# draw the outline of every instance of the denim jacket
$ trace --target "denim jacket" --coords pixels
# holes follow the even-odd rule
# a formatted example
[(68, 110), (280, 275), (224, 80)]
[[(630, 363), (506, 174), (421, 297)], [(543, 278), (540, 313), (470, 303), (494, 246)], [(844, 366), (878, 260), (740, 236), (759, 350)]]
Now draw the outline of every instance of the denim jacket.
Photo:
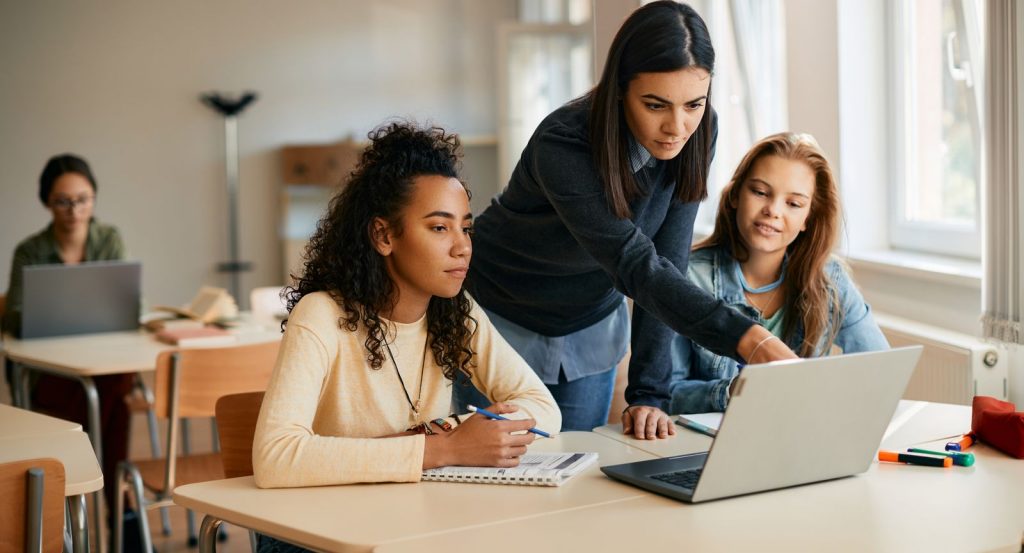
[[(680, 335), (675, 335), (671, 346), (672, 376), (670, 412), (674, 414), (724, 411), (728, 402), (728, 386), (739, 371), (737, 361), (713, 353)], [(889, 345), (873, 318), (869, 307), (843, 267), (836, 259), (829, 259), (825, 268), (832, 286), (839, 296), (844, 316), (834, 342), (844, 353), (849, 353), (887, 349)], [(687, 275), (694, 283), (762, 325), (766, 322), (758, 311), (748, 303), (736, 274), (736, 261), (723, 248), (713, 247), (691, 252)], [(802, 324), (787, 345), (795, 351), (803, 341)], [(819, 344), (818, 351), (831, 349)], [(826, 336), (832, 329), (826, 328)]]

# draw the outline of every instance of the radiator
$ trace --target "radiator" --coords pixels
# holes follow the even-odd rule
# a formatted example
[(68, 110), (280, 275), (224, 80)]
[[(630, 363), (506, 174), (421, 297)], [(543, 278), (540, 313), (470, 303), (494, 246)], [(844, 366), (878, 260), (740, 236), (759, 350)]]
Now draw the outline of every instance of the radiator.
[(976, 337), (876, 312), (875, 317), (891, 346), (922, 345), (924, 350), (904, 395), (905, 399), (969, 405), (975, 395), (991, 396), (1006, 400), (1008, 393), (1008, 355), (1001, 349)]

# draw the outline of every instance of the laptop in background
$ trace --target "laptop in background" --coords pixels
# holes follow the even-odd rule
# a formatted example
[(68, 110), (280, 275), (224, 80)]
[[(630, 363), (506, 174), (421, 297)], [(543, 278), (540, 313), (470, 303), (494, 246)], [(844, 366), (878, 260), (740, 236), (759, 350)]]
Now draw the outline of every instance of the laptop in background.
[(709, 452), (602, 467), (602, 471), (610, 477), (671, 498), (693, 503), (834, 479), (861, 473), (868, 469), (918, 361), (922, 347), (914, 346), (883, 351), (784, 361), (744, 367)]
[(77, 334), (120, 331), (136, 329), (139, 325), (141, 280), (141, 263), (136, 261), (104, 261), (83, 263), (76, 265), (31, 265), (23, 268), (22, 338), (27, 339)]

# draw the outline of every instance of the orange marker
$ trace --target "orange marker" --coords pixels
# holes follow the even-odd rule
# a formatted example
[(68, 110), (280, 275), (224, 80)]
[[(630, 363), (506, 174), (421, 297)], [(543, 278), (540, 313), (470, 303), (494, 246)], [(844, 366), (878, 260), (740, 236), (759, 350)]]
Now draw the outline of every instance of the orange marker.
[(933, 455), (891, 452), (885, 451), (879, 451), (878, 458), (881, 461), (896, 462), (928, 466), (943, 467), (948, 467), (952, 466), (952, 459), (948, 457), (944, 457)]
[(962, 451), (970, 447), (977, 441), (973, 434), (969, 433), (964, 435), (958, 442), (948, 442), (945, 446), (945, 451)]

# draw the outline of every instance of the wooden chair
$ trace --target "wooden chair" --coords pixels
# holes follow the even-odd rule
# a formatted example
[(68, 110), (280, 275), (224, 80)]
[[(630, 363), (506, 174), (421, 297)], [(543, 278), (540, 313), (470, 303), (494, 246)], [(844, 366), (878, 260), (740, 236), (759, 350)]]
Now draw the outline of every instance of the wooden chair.
[[(219, 453), (179, 454), (178, 445), (183, 419), (190, 417), (214, 417), (216, 401), (222, 396), (236, 393), (265, 390), (276, 360), (279, 341), (265, 343), (206, 349), (189, 349), (161, 353), (157, 359), (154, 396), (156, 417), (169, 420), (164, 458), (120, 462), (114, 484), (117, 488), (115, 510), (114, 553), (122, 553), (122, 543), (124, 496), (129, 491), (140, 510), (139, 519), (144, 551), (152, 551), (152, 543), (146, 510), (173, 505), (171, 495), (175, 486), (223, 478), (224, 474)], [(145, 488), (154, 494), (155, 499), (147, 502), (144, 493)], [(189, 538), (191, 542), (197, 541), (193, 529)]]
[(64, 530), (65, 472), (63, 464), (59, 460), (48, 458), (26, 460), (0, 464), (0, 553), (30, 552), (60, 553), (64, 546)]
[[(234, 394), (221, 397), (216, 404), (216, 418), (221, 447), (221, 459), (225, 477), (232, 478), (253, 475), (252, 450), (256, 425), (264, 396), (264, 392), (250, 392), (252, 393)], [(251, 550), (256, 553), (256, 542), (255, 533), (250, 529), (249, 533)]]
[(221, 461), (226, 479), (253, 475), (252, 458), (252, 449), (256, 425), (265, 392), (251, 392), (224, 396), (217, 400), (215, 411), (221, 446)]

